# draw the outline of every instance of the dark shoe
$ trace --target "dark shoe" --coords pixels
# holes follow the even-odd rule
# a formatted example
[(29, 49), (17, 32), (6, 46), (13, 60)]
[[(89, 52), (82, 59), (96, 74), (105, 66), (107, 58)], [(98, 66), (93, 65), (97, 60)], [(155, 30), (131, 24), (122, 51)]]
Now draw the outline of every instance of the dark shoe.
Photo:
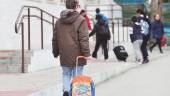
[(151, 53), (153, 49), (151, 48), (149, 48), (149, 49)]
[(137, 63), (141, 62), (141, 59), (137, 59), (136, 57), (136, 62), (139, 62)]
[(163, 54), (163, 51), (160, 51), (161, 54)]
[(108, 55), (104, 56), (105, 60), (109, 59), (108, 58)]
[(97, 54), (93, 52), (92, 56), (93, 58), (97, 58)]
[(143, 60), (142, 64), (145, 64), (149, 62), (149, 60), (147, 59), (145, 60)]
[(63, 96), (69, 96), (69, 92), (65, 91), (63, 94)]

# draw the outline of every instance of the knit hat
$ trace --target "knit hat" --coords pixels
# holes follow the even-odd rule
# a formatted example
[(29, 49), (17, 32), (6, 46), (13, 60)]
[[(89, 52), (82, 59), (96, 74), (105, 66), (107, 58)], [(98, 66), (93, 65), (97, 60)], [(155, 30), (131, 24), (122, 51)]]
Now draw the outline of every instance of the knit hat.
[(79, 3), (79, 1), (77, 0), (66, 0), (66, 8), (68, 9), (72, 9), (76, 8), (76, 7)]

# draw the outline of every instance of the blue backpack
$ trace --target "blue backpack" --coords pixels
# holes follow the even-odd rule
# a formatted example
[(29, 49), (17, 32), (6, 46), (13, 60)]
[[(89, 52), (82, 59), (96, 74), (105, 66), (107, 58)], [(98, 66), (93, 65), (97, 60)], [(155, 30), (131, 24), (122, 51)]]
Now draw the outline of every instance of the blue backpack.
[(142, 30), (141, 34), (142, 33), (146, 35), (150, 34), (149, 33), (149, 27), (150, 27), (148, 23), (149, 22), (147, 22), (144, 20), (140, 20), (139, 24), (140, 24)]
[(95, 16), (101, 16), (102, 17), (101, 20), (103, 20), (105, 24), (108, 24), (108, 18), (104, 15), (100, 13), (99, 13)]

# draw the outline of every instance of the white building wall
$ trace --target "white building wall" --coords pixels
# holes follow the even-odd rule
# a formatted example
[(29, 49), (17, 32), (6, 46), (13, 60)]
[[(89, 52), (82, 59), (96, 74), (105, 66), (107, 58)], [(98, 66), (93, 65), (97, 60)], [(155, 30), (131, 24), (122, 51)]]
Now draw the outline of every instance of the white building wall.
[[(41, 8), (44, 10), (48, 11), (48, 12), (53, 14), (58, 17), (59, 17), (60, 12), (65, 9), (65, 7), (64, 0), (0, 0), (0, 13), (1, 11), (0, 20), (0, 40), (0, 50), (7, 49), (21, 49), (21, 35), (15, 33), (14, 26), (15, 26), (15, 22), (20, 10), (23, 5), (27, 5), (36, 6)], [(35, 19), (36, 20), (32, 20), (32, 30), (31, 34), (35, 36), (32, 37), (37, 37), (35, 38), (32, 38), (32, 42), (36, 44), (32, 45), (33, 46), (37, 46), (38, 44), (34, 42), (39, 42), (40, 38), (39, 38), (37, 38), (38, 36), (40, 37), (40, 34), (37, 34), (40, 32), (39, 27), (38, 29), (37, 25), (40, 25), (39, 20)], [(46, 25), (45, 31), (44, 33), (47, 38), (45, 42), (48, 43), (47, 46), (47, 47), (51, 46), (52, 30), (51, 26), (47, 25), (49, 24), (44, 24), (45, 27)], [(83, 0), (80, 0), (80, 4), (83, 9), (84, 4), (85, 4)], [(27, 24), (25, 20), (25, 24), (27, 27), (26, 23)], [(27, 33), (27, 30), (24, 31)], [(26, 39), (26, 43), (27, 45), (27, 41)], [(25, 47), (27, 47), (26, 45)]]

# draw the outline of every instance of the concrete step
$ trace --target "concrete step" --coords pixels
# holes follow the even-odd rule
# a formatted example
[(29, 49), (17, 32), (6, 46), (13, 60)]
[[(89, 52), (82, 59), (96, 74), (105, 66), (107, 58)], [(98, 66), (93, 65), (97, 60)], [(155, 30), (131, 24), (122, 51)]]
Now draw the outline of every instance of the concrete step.
[(8, 73), (8, 64), (0, 64), (0, 73)]
[[(10, 65), (6, 68), (8, 68), (7, 71), (7, 73), (22, 73), (22, 66), (20, 65)], [(25, 73), (29, 72), (28, 71), (28, 64), (25, 64), (24, 70), (25, 68)]]
[[(12, 65), (21, 65), (22, 63), (22, 57), (12, 57), (11, 62)], [(31, 57), (24, 57), (24, 64), (30, 64), (31, 62)]]
[[(3, 57), (5, 58), (0, 57), (0, 73), (21, 73), (22, 71), (22, 65), (21, 60), (17, 61), (17, 59), (13, 59), (6, 57), (7, 58)], [(24, 69), (25, 67), (25, 72), (28, 72), (28, 67), (30, 63), (31, 59), (30, 61), (30, 58), (27, 58), (26, 60), (25, 58), (24, 67), (25, 65)]]
[[(22, 61), (22, 57), (14, 57), (8, 56), (10, 57), (4, 57), (0, 56), (0, 64), (6, 64), (17, 65), (21, 65)], [(25, 57), (24, 60), (24, 64), (30, 64), (31, 62), (31, 57)]]
[(0, 64), (10, 64), (11, 62), (12, 57), (4, 57), (0, 56)]
[[(5, 56), (5, 57), (9, 56), (16, 57), (21, 57), (22, 55), (22, 54), (21, 50), (0, 50), (0, 56)], [(25, 58), (26, 57), (30, 57), (32, 55), (32, 51), (27, 51), (27, 49), (24, 53)]]
[[(22, 71), (22, 66), (20, 65), (16, 65), (4, 64), (0, 64), (0, 73), (21, 73)], [(24, 69), (25, 67), (25, 72), (28, 72), (28, 64), (25, 64), (25, 66)]]
[[(0, 73), (21, 73), (22, 71), (22, 54), (20, 50), (0, 50)], [(24, 59), (25, 72), (28, 72), (28, 65), (31, 64), (31, 57), (33, 52), (31, 51), (25, 51), (24, 56), (25, 56)]]
[[(20, 73), (21, 71), (22, 64), (22, 60), (21, 57), (0, 57), (0, 73)], [(28, 70), (28, 65), (29, 65), (31, 61), (30, 58), (26, 57), (28, 58), (25, 58), (24, 65), (25, 63), (25, 69)]]

